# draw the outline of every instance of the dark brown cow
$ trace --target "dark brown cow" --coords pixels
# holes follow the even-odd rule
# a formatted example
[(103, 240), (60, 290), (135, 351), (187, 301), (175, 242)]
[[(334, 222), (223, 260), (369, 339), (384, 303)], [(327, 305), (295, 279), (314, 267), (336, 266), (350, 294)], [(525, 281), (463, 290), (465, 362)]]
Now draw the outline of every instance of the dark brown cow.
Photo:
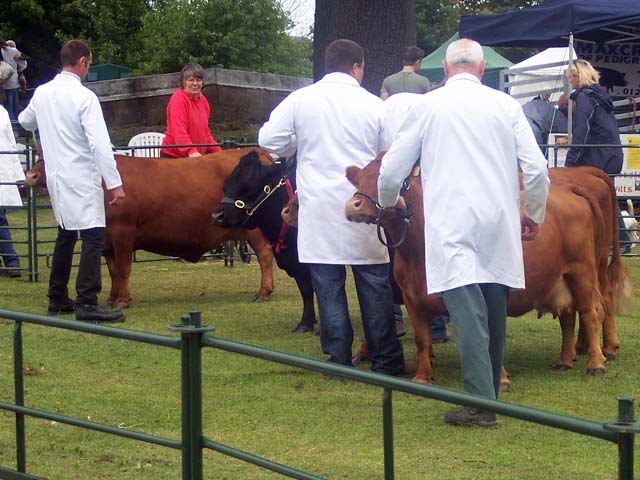
[[(580, 315), (581, 329), (580, 347), (585, 348), (589, 354), (587, 373), (603, 374), (605, 358), (600, 347), (598, 336), (599, 318), (609, 316), (609, 332), (604, 334), (612, 359), (618, 346), (613, 319), (614, 292), (619, 297), (618, 306), (622, 306), (630, 293), (628, 274), (621, 260), (616, 224), (615, 194), (607, 178), (602, 178), (598, 170), (587, 168), (577, 168), (553, 174), (545, 221), (535, 239), (524, 244), (526, 290), (513, 292), (509, 297), (508, 312), (509, 316), (518, 316), (535, 309), (541, 314), (549, 312), (560, 318), (563, 331), (562, 351), (555, 368), (571, 368), (575, 353), (573, 334), (576, 311)], [(431, 348), (429, 329), (430, 318), (447, 312), (441, 298), (427, 294), (424, 258), (424, 217), (420, 177), (413, 177), (403, 199), (413, 205), (414, 215), (408, 227), (406, 240), (396, 249), (394, 274), (403, 291), (405, 302), (414, 330), (418, 356), (418, 368), (414, 381), (431, 382), (432, 370), (429, 355)], [(373, 198), (377, 198), (377, 181), (381, 159), (379, 157), (363, 169), (349, 167), (346, 174), (357, 189)], [(352, 221), (372, 222), (378, 213), (373, 203), (362, 196), (355, 196), (346, 206), (347, 217)], [(388, 236), (394, 243), (399, 239), (405, 224), (401, 218), (393, 215), (383, 221)], [(611, 264), (607, 265), (608, 251), (613, 242), (613, 255)]]
[[(247, 231), (240, 229), (225, 229), (214, 226), (211, 221), (211, 215), (222, 199), (222, 183), (234, 169), (242, 156), (253, 150), (257, 150), (261, 157), (270, 158), (263, 150), (245, 148), (226, 151), (194, 158), (143, 158), (115, 155), (126, 196), (123, 202), (116, 206), (105, 204), (107, 241), (105, 255), (111, 278), (111, 287), (108, 303), (119, 308), (127, 308), (131, 300), (129, 282), (134, 250), (144, 250), (163, 255), (180, 257), (191, 262), (196, 262), (202, 255), (230, 239), (239, 239), (247, 236)], [(273, 290), (273, 252), (258, 229), (248, 232), (248, 241), (256, 253), (262, 274), (260, 289), (255, 299), (267, 299)], [(27, 173), (27, 184), (34, 186), (45, 186), (44, 164), (40, 163)]]

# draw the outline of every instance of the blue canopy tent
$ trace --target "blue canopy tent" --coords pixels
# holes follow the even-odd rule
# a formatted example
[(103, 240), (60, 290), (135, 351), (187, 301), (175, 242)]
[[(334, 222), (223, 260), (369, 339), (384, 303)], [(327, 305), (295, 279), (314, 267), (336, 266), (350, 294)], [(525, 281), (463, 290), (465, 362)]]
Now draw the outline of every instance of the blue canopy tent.
[(461, 17), (460, 28), (460, 36), (473, 39), (484, 45), (498, 46), (545, 47), (562, 47), (567, 46), (571, 33), (575, 39), (593, 43), (629, 43), (640, 42), (640, 0), (547, 0), (541, 5), (506, 13), (482, 15), (467, 15)]

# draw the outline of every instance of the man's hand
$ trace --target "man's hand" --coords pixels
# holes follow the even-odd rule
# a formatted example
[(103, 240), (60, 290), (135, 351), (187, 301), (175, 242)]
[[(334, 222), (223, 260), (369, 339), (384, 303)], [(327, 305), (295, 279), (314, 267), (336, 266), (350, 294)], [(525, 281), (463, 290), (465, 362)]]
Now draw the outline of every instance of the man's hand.
[(190, 152), (189, 157), (198, 157), (203, 155), (200, 152), (196, 151), (191, 153)]
[(404, 198), (400, 195), (397, 202), (394, 207), (389, 207), (383, 208), (380, 214), (380, 218), (379, 220), (382, 225), (398, 217), (398, 212), (406, 210), (407, 208)]
[(521, 240), (525, 241), (534, 239), (537, 234), (539, 230), (539, 225), (525, 215), (521, 215)]
[(109, 205), (116, 205), (121, 204), (125, 197), (125, 193), (122, 187), (118, 187), (114, 189), (109, 191), (111, 195), (111, 200), (109, 201)]

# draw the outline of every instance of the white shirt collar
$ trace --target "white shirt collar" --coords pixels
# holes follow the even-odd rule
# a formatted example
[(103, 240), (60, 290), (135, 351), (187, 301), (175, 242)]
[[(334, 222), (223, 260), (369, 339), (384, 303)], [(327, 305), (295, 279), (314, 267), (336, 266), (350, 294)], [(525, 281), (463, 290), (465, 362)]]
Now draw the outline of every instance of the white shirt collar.
[(350, 75), (342, 72), (333, 72), (325, 75), (322, 79), (322, 81), (349, 84), (356, 86), (361, 86), (356, 79)]
[(72, 72), (63, 70), (63, 71), (60, 72), (60, 75), (65, 76), (67, 76), (76, 79), (81, 82), (81, 78), (76, 74)]
[(454, 82), (464, 80), (468, 80), (472, 81), (476, 83), (481, 83), (481, 81), (474, 75), (469, 73), (463, 72), (454, 75), (447, 80), (445, 84), (447, 86), (450, 82)]

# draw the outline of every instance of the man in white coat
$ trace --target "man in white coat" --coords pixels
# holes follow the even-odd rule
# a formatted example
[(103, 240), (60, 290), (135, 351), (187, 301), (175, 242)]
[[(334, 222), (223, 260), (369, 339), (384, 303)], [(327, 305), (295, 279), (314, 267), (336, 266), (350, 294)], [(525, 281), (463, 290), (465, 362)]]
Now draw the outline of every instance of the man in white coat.
[[(125, 320), (121, 311), (106, 311), (98, 305), (98, 294), (101, 289), (101, 257), (105, 242), (105, 218), (103, 181), (110, 195), (109, 204), (116, 205), (124, 200), (125, 195), (111, 148), (111, 144), (99, 102), (95, 94), (81, 84), (88, 72), (93, 57), (89, 48), (83, 41), (71, 40), (63, 46), (60, 53), (63, 69), (53, 80), (37, 88), (29, 105), (19, 116), (19, 122), (28, 130), (39, 129), (45, 163), (47, 186), (55, 216), (59, 225), (49, 283), (49, 299), (48, 312), (53, 315), (72, 312), (75, 306), (77, 320), (104, 322)], [(68, 287), (72, 264), (74, 248), (79, 230), (82, 241), (82, 248), (76, 284), (77, 298), (75, 303), (69, 298)]]
[(325, 76), (317, 83), (293, 92), (279, 104), (259, 133), (259, 144), (268, 151), (283, 156), (291, 156), (297, 149), (297, 169), (296, 174), (299, 202), (298, 229), (299, 261), (310, 264), (313, 287), (318, 299), (320, 318), (320, 333), (323, 352), (329, 355), (328, 361), (350, 366), (353, 331), (349, 316), (345, 288), (346, 264), (352, 268), (373, 371), (394, 375), (404, 372), (403, 350), (396, 336), (391, 290), (388, 279), (389, 271), (387, 249), (377, 239), (374, 226), (349, 222), (344, 213), (346, 203), (356, 190), (345, 177), (345, 168), (350, 165), (365, 166), (388, 144), (383, 125), (383, 102), (360, 86), (364, 70), (363, 48), (349, 40), (341, 39), (330, 43), (325, 52)]
[[(507, 95), (480, 84), (485, 65), (481, 45), (469, 39), (460, 39), (448, 47), (444, 63), (446, 85), (424, 96), (409, 113), (398, 136), (383, 159), (378, 183), (380, 204), (385, 208), (396, 205), (401, 184), (419, 157), (424, 191), (426, 272), (429, 294), (441, 294), (454, 323), (457, 346), (460, 352), (465, 391), (494, 399), (498, 396), (506, 333), (506, 300), (509, 289), (524, 289), (524, 267), (521, 241), (533, 238), (544, 219), (549, 182), (546, 164), (519, 103)], [(495, 413), (469, 408), (447, 412), (444, 419), (447, 424), (490, 427), (496, 424)], [(524, 182), (525, 214), (520, 218), (518, 167), (522, 170)]]
[[(8, 184), (26, 179), (25, 178), (18, 155), (14, 154), (0, 154), (0, 255), (4, 268), (0, 268), (0, 274), (15, 278), (21, 277), (19, 259), (13, 246), (6, 214), (6, 207), (22, 207), (22, 201), (17, 186)], [(8, 112), (4, 107), (0, 106), (0, 151), (9, 152), (17, 152), (17, 147)]]

